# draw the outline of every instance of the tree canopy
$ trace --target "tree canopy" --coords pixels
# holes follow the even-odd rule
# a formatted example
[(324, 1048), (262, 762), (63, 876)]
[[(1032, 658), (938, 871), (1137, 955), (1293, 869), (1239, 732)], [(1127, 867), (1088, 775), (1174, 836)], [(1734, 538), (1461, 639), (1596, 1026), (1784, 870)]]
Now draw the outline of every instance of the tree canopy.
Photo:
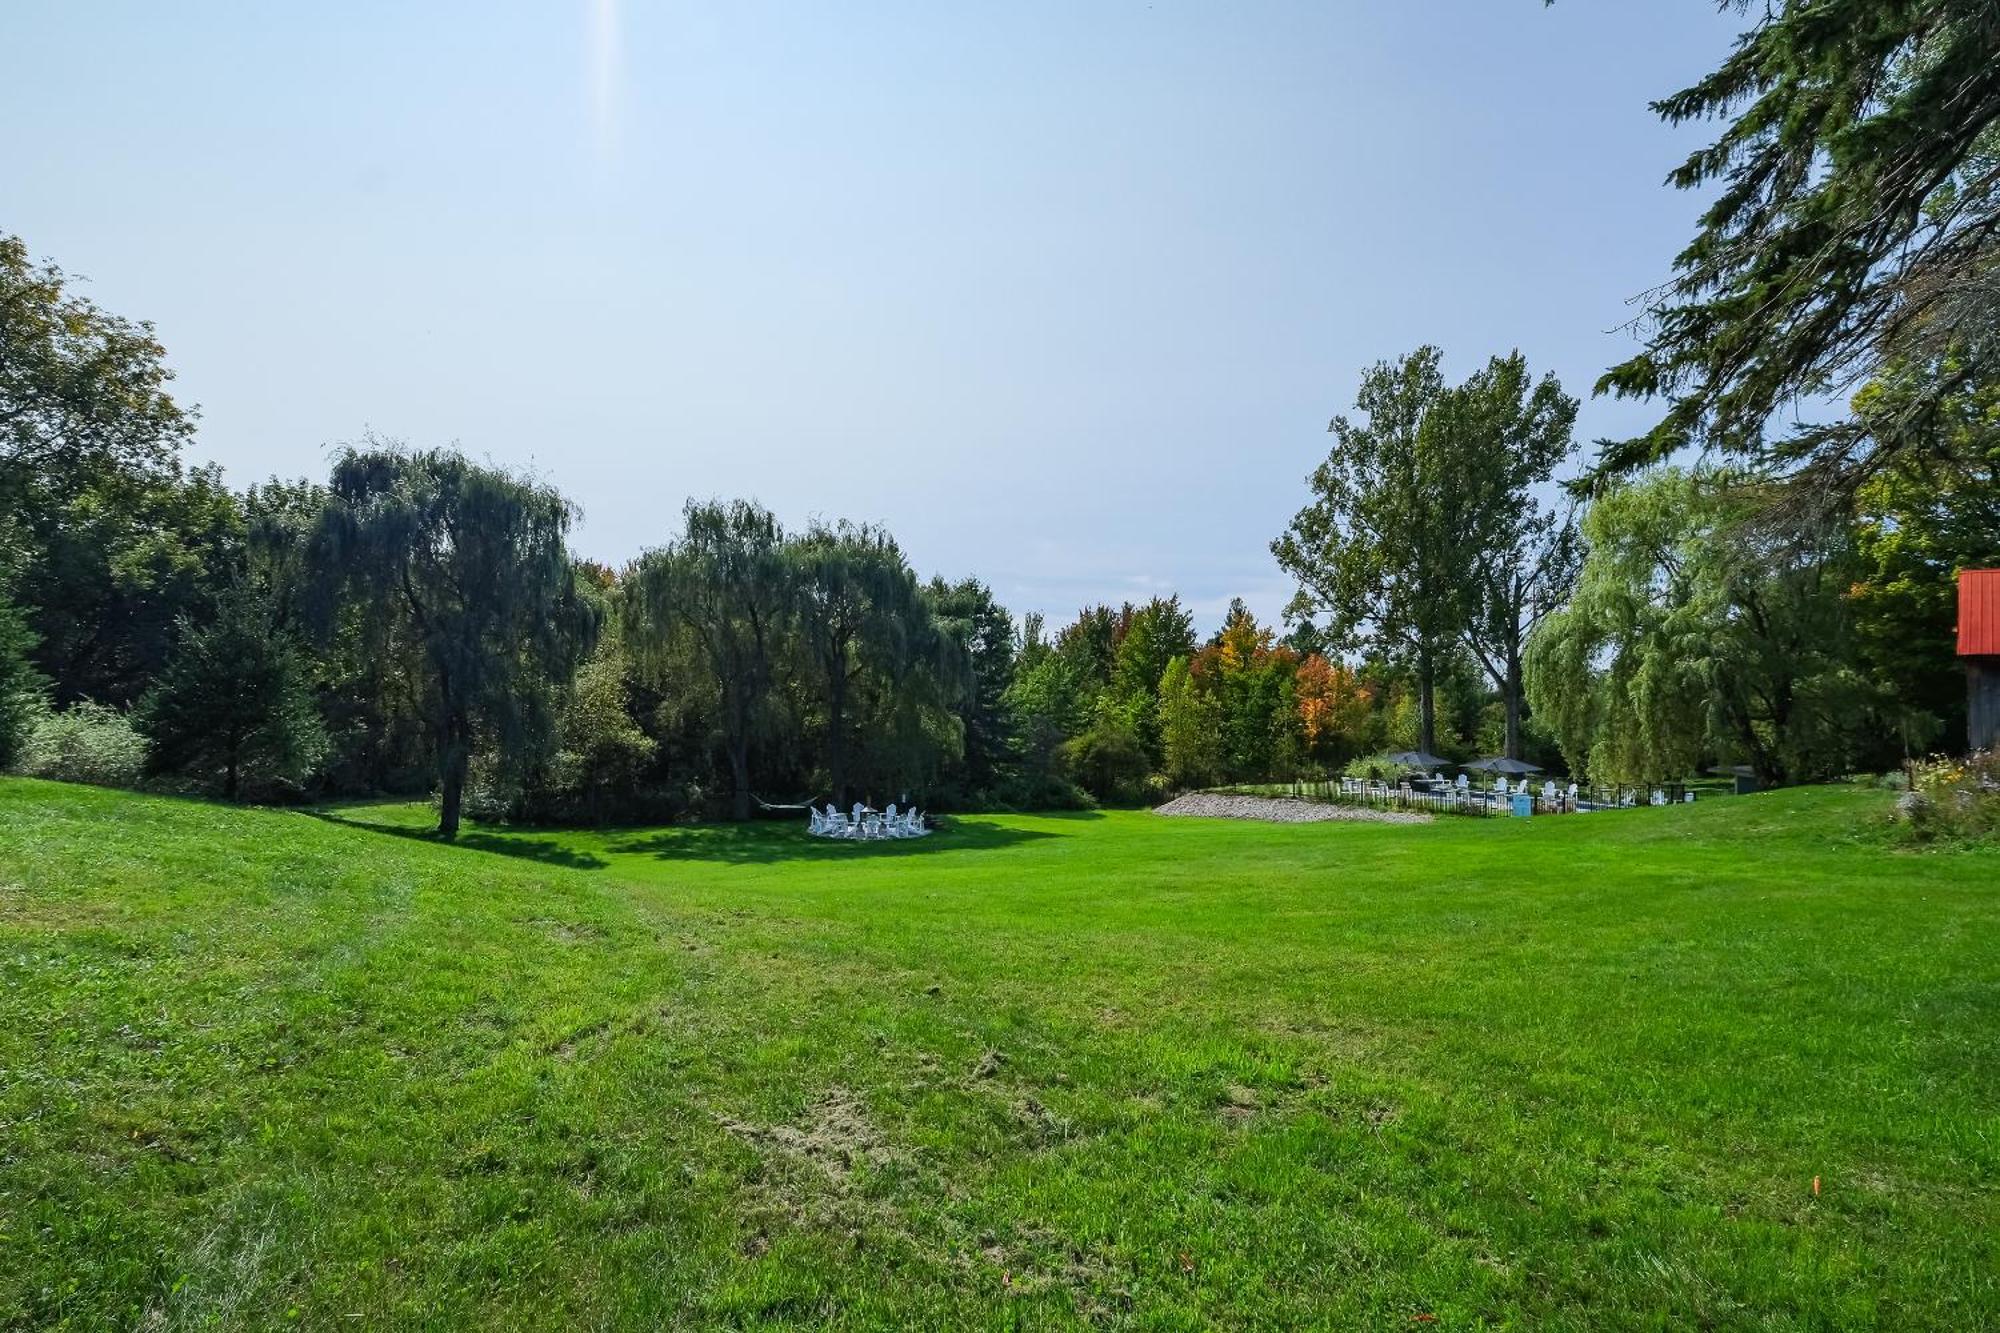
[(327, 505), (312, 540), (312, 562), (327, 586), (374, 617), (400, 612), (412, 626), (425, 673), (418, 705), (427, 725), (441, 793), (440, 834), (456, 835), (467, 773), (474, 748), (484, 737), (511, 754), (523, 754), (545, 743), (552, 730), (556, 688), (566, 684), (595, 639), (597, 616), (578, 591), (565, 539), (574, 511), (558, 492), (544, 483), (476, 464), (452, 450), (409, 450), (374, 442), (342, 452), (333, 466)]
[[(1667, 121), (1720, 120), (1725, 128), (1670, 175), (1675, 188), (1715, 190), (1696, 235), (1675, 260), (1675, 276), (1647, 305), (1645, 350), (1604, 375), (1599, 390), (1667, 401), (1662, 419), (1643, 436), (1607, 444), (1600, 463), (1607, 473), (1627, 472), (1698, 444), (1810, 483), (1810, 494), (1846, 495), (1889, 456), (1939, 442), (1929, 417), (1964, 386), (1994, 376), (2000, 344), (2000, 19), (1990, 0), (1784, 0), (1767, 6), (1716, 71), (1654, 106)], [(1870, 377), (1898, 382), (1900, 412), (1871, 422), (1846, 417), (1774, 433), (1780, 409), (1840, 397)]]

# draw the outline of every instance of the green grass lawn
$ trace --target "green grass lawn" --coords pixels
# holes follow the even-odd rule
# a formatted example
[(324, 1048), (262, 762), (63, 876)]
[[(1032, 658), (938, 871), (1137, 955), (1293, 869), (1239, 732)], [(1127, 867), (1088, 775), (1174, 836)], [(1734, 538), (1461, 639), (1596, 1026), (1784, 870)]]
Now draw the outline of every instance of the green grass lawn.
[(1967, 1328), (2000, 1326), (2000, 860), (1990, 852), (1904, 853), (1886, 841), (1882, 793), (1830, 788), (1556, 820), (1276, 826), (1121, 814), (967, 819), (921, 844), (817, 844), (789, 825), (570, 833), (473, 829), (452, 847), (422, 837), (426, 811), (404, 805), (271, 813), (24, 781), (0, 781), (0, 1327), (1132, 1327)]

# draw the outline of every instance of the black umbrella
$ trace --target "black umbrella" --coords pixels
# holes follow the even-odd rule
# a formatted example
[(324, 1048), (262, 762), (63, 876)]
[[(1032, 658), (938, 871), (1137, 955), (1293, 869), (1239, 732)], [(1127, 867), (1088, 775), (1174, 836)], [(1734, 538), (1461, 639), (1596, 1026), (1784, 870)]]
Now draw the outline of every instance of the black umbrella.
[(1518, 760), (1499, 756), (1489, 756), (1460, 766), (1468, 771), (1487, 772), (1512, 776), (1540, 773), (1544, 771), (1541, 767)]
[(1450, 766), (1450, 760), (1418, 750), (1392, 753), (1385, 756), (1387, 761), (1400, 766), (1425, 770), (1430, 770)]

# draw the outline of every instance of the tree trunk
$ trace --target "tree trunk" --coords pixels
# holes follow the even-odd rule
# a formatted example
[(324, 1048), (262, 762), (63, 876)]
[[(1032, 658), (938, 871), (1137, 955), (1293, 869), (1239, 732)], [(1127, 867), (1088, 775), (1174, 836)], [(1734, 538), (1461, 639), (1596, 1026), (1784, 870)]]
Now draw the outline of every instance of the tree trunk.
[(828, 702), (828, 747), (829, 779), (834, 803), (837, 808), (846, 809), (847, 795), (845, 782), (844, 741), (844, 698), (846, 690), (846, 681), (837, 675), (830, 683)]
[(441, 807), (438, 834), (445, 839), (454, 839), (460, 827), (463, 791), (469, 762), (464, 726), (455, 720), (447, 724), (440, 758), (441, 780)]
[(750, 818), (751, 800), (748, 755), (748, 734), (740, 734), (730, 741), (729, 756), (734, 780), (733, 819), (737, 822), (747, 822)]
[(1426, 647), (1419, 651), (1419, 680), (1420, 734), (1418, 748), (1426, 754), (1436, 754), (1436, 725), (1434, 691), (1434, 666), (1430, 649)]
[(445, 839), (454, 839), (459, 830), (466, 763), (463, 754), (455, 753), (446, 759), (441, 784), (441, 808), (438, 834)]
[(239, 789), (239, 763), (240, 742), (232, 734), (227, 745), (227, 755), (225, 767), (225, 782), (224, 791), (225, 799), (233, 803), (237, 801)]
[(1522, 667), (1518, 651), (1509, 651), (1504, 691), (1505, 699), (1505, 733), (1504, 756), (1511, 759), (1521, 760)]

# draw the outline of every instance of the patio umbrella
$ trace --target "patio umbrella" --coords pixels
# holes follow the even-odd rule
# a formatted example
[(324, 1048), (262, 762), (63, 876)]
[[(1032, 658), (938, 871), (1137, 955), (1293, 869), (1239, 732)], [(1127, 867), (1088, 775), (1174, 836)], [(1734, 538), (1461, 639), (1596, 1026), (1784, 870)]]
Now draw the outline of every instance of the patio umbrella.
[(1489, 756), (1460, 766), (1468, 771), (1486, 772), (1512, 776), (1540, 773), (1544, 771), (1541, 767), (1518, 760), (1499, 756)]
[(1404, 767), (1420, 769), (1427, 771), (1450, 766), (1451, 761), (1419, 750), (1391, 753), (1385, 756), (1387, 761)]

